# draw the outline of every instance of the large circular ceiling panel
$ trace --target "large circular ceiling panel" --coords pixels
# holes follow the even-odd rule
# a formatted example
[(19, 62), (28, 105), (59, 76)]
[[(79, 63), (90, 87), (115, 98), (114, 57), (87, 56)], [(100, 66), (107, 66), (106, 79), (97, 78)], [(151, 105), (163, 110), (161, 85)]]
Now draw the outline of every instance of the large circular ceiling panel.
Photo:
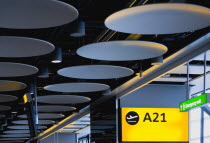
[(60, 1), (54, 0), (19, 0), (18, 1), (14, 0), (1, 0), (0, 3), (0, 13), (1, 13), (0, 17), (1, 21), (0, 23), (0, 27), (4, 28), (21, 29), (29, 29), (46, 28), (58, 26), (66, 24), (71, 22), (75, 20), (78, 16), (78, 11), (72, 6), (66, 3)]
[[(38, 123), (40, 125), (48, 125), (56, 123), (52, 120), (39, 120)], [(18, 120), (16, 121), (12, 121), (13, 124), (20, 124), (27, 125), (28, 124), (28, 120)]]
[(164, 45), (152, 42), (140, 41), (110, 41), (108, 42), (102, 42), (86, 45), (82, 47), (77, 50), (77, 54), (81, 56), (86, 58), (98, 60), (113, 61), (126, 61), (141, 60), (148, 59), (160, 56), (166, 53), (167, 51), (167, 47), (164, 46)]
[(38, 112), (61, 112), (72, 111), (76, 109), (75, 107), (64, 106), (54, 105), (44, 105), (42, 106), (38, 106)]
[(3, 102), (11, 102), (16, 100), (19, 99), (15, 96), (3, 94), (0, 94), (0, 100), (1, 104)]
[(57, 92), (62, 92), (75, 93), (92, 92), (98, 92), (107, 91), (111, 88), (108, 85), (96, 83), (62, 83), (58, 84), (51, 85), (44, 87), (45, 90)]
[(204, 7), (196, 5), (179, 3), (165, 3), (163, 4), (152, 4), (134, 7), (125, 9), (115, 13), (108, 17), (105, 21), (105, 25), (110, 29), (117, 31), (126, 33), (139, 34), (170, 34), (188, 32), (193, 31), (207, 27), (210, 25), (210, 10)]
[(120, 78), (132, 75), (134, 73), (133, 70), (132, 70), (128, 68), (118, 66), (106, 65), (85, 65), (83, 66), (76, 66), (64, 68), (58, 71), (58, 74), (62, 76), (73, 78), (86, 79), (107, 79)]
[[(29, 128), (29, 126), (27, 125), (17, 125), (15, 126), (9, 126), (6, 128), (13, 129), (24, 130), (28, 130)], [(38, 129), (46, 129), (48, 127), (44, 126), (38, 126)]]
[(0, 105), (0, 111), (7, 111), (11, 109), (11, 107), (3, 105)]
[(4, 133), (9, 134), (27, 134), (31, 132), (28, 130), (7, 130), (9, 131), (4, 131)]
[(14, 77), (27, 76), (35, 74), (38, 72), (38, 68), (35, 67), (30, 65), (22, 64), (18, 63), (4, 62), (0, 62), (0, 77)]
[[(57, 119), (65, 117), (65, 116), (61, 114), (51, 113), (39, 113), (38, 115), (38, 119)], [(18, 117), (20, 118), (27, 119), (27, 115), (19, 115)]]
[(23, 37), (5, 36), (0, 36), (0, 48), (1, 52), (0, 53), (0, 57), (12, 58), (27, 57), (41, 56), (42, 55), (48, 54), (54, 51), (55, 47), (50, 43), (49, 42), (37, 39), (24, 37)]
[(7, 135), (0, 135), (0, 137), (24, 137), (22, 138), (26, 137), (29, 137), (31, 135), (29, 134), (9, 134)]
[(37, 98), (38, 102), (52, 104), (77, 104), (87, 102), (88, 102), (92, 99), (83, 96), (71, 95), (48, 95), (46, 96), (40, 96)]
[(22, 90), (26, 88), (27, 87), (26, 84), (20, 82), (12, 81), (0, 80), (0, 92), (6, 92), (13, 91)]

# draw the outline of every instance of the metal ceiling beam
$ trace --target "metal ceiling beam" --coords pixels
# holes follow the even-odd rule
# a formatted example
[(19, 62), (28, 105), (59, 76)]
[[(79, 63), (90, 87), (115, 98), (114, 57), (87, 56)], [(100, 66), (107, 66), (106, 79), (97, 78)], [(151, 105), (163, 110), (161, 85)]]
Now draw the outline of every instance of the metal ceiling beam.
[[(210, 33), (208, 33), (182, 49), (172, 55), (164, 60), (163, 64), (161, 65), (154, 66), (147, 70), (142, 74), (145, 76), (141, 77), (137, 76), (120, 86), (115, 89), (111, 92), (111, 95), (106, 95), (98, 99), (90, 105), (93, 106), (93, 107), (112, 98), (116, 97), (116, 99), (118, 99), (129, 94), (130, 93), (150, 83), (156, 79), (168, 73), (172, 70), (184, 64), (191, 59), (197, 56), (210, 49)], [(89, 114), (90, 110), (90, 106), (87, 106), (87, 107), (83, 109), (78, 113), (76, 113), (68, 117), (63, 120), (57, 125), (55, 125), (50, 128), (43, 133), (39, 134), (40, 135), (34, 139), (36, 139), (41, 140), (52, 134), (67, 125), (88, 114)]]
[[(156, 79), (168, 73), (172, 70), (184, 64), (188, 61), (197, 56), (210, 49), (210, 33), (208, 33), (182, 49), (172, 55), (164, 60), (162, 65), (157, 65), (150, 68), (143, 73), (144, 76), (142, 78), (138, 76), (135, 77), (129, 81), (122, 85), (116, 89), (112, 91), (112, 95), (117, 96), (115, 97), (120, 98), (144, 86), (145, 85), (150, 83)], [(126, 87), (126, 91), (125, 89)]]

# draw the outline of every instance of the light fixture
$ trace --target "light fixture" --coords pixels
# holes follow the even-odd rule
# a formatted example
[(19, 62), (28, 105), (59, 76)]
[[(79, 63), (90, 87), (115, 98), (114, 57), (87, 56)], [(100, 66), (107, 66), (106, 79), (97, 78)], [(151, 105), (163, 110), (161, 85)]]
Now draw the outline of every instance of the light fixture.
[(49, 78), (49, 73), (48, 75), (49, 71), (48, 68), (46, 64), (41, 64), (39, 68), (39, 73), (38, 77), (41, 78)]
[(9, 120), (12, 120), (13, 119), (15, 115), (11, 114), (7, 116), (8, 121)]
[(75, 37), (81, 37), (85, 36), (85, 22), (83, 21), (76, 21), (72, 23), (72, 28), (70, 36)]
[(0, 126), (0, 130), (4, 130), (3, 126), (1, 124)]
[(152, 58), (151, 61), (151, 65), (159, 65), (163, 63), (163, 56), (159, 56), (159, 57)]
[(164, 75), (160, 78), (166, 78), (172, 76), (170, 75), (172, 74), (168, 73)]
[(31, 83), (30, 83), (28, 88), (28, 92), (31, 94), (34, 94), (35, 92), (35, 84)]
[(7, 119), (3, 119), (5, 120), (2, 120), (2, 126), (7, 126)]
[(138, 64), (139, 76), (142, 77), (143, 77), (143, 67), (142, 62), (141, 60)]
[(54, 52), (52, 63), (61, 63), (62, 61), (62, 52), (61, 48), (59, 48), (57, 47)]

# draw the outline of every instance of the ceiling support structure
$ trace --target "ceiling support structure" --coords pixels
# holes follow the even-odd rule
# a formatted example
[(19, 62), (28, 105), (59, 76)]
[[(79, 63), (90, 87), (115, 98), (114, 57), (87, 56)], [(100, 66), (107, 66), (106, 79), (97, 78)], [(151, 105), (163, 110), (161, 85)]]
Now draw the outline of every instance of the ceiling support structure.
[[(24, 100), (25, 106), (27, 117), (29, 127), (30, 133), (31, 138), (33, 138), (37, 136), (37, 133), (35, 121), (36, 120), (35, 117), (33, 103), (32, 98), (30, 93), (26, 93), (23, 98)], [(32, 141), (31, 142), (31, 143), (35, 143), (38, 141), (34, 140)]]
[[(93, 107), (97, 105), (114, 97), (117, 99), (127, 95), (132, 92), (150, 83), (156, 79), (168, 73), (172, 70), (180, 66), (185, 64), (188, 61), (197, 56), (210, 49), (210, 33), (208, 33), (182, 49), (165, 59), (162, 65), (156, 65), (150, 68), (143, 73), (144, 76), (142, 77), (137, 76), (120, 86), (115, 89), (111, 92), (111, 95), (106, 95), (98, 99), (90, 105), (94, 106)], [(60, 122), (58, 124), (53, 126), (47, 130), (43, 133), (39, 134), (40, 135), (34, 139), (36, 139), (41, 140), (49, 136), (55, 132), (69, 124), (86, 115), (89, 114), (90, 110), (90, 106), (87, 106), (87, 107), (79, 111), (79, 113), (76, 113), (66, 118)]]
[[(144, 77), (142, 78), (140, 78), (137, 76), (127, 82), (116, 89), (112, 91), (112, 95), (117, 96), (115, 97), (120, 98), (138, 89), (160, 77), (168, 73), (172, 70), (186, 63), (186, 62), (199, 55), (210, 49), (210, 33), (208, 33), (185, 47), (172, 55), (164, 60), (162, 65), (156, 65), (150, 68), (143, 73)], [(125, 89), (126, 87), (126, 91)]]
[[(108, 41), (118, 32), (114, 31), (111, 31), (110, 29), (106, 28), (98, 37), (94, 42), (101, 42)], [(143, 5), (147, 3), (149, 1), (147, 0), (139, 0), (141, 1), (135, 0), (131, 0), (131, 4), (130, 2), (126, 7), (126, 8), (133, 7), (135, 5)], [(139, 34), (132, 34), (125, 39), (127, 40), (136, 40), (140, 38), (142, 36)]]

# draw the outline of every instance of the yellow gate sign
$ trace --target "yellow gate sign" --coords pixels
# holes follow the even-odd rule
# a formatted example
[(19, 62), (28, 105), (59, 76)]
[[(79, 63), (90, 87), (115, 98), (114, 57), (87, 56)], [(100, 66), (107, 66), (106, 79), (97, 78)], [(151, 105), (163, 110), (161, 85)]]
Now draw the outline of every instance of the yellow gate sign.
[(28, 101), (28, 99), (26, 93), (23, 97), (24, 103), (27, 103)]
[(188, 112), (180, 112), (180, 108), (122, 108), (122, 141), (127, 142), (144, 142), (148, 141), (148, 142), (152, 141), (154, 142), (169, 141), (167, 142), (174, 141), (178, 141), (176, 142), (183, 141), (188, 141)]

